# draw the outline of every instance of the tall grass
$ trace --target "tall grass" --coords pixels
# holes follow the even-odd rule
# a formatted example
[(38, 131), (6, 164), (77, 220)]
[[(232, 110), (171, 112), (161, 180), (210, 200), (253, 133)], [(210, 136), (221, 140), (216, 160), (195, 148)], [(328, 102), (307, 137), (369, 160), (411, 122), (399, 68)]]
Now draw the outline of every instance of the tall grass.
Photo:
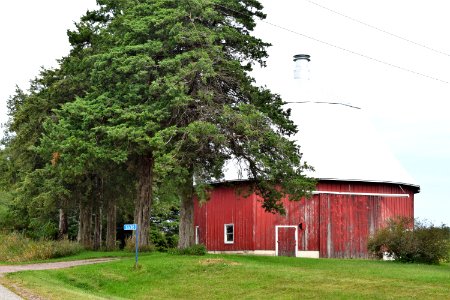
[(37, 260), (43, 260), (73, 255), (79, 253), (83, 250), (82, 246), (77, 243), (69, 241), (48, 241), (50, 240), (35, 241), (25, 237), (21, 234), (14, 233), (12, 234), (0, 234), (0, 261), (7, 262), (21, 262)]

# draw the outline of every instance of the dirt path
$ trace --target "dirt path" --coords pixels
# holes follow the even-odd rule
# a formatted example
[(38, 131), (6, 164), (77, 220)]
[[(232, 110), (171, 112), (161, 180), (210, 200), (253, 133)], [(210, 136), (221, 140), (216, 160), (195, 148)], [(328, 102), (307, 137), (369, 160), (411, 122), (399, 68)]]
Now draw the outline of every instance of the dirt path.
[(43, 270), (56, 269), (67, 268), (75, 266), (93, 264), (111, 261), (118, 259), (112, 258), (101, 258), (97, 259), (91, 259), (71, 261), (58, 262), (46, 263), (31, 264), (25, 265), (0, 265), (0, 277), (2, 274), (22, 271), (37, 270)]
[[(100, 258), (98, 259), (91, 259), (71, 261), (58, 262), (46, 263), (30, 264), (26, 265), (0, 265), (0, 277), (4, 276), (4, 274), (9, 273), (22, 271), (41, 270), (45, 270), (67, 268), (76, 266), (94, 264), (112, 261), (117, 260), (117, 258)], [(22, 298), (9, 290), (5, 287), (0, 284), (0, 300), (17, 300)], [(13, 286), (17, 291), (28, 299), (39, 299), (39, 297), (34, 296), (30, 294), (26, 291), (17, 286)]]

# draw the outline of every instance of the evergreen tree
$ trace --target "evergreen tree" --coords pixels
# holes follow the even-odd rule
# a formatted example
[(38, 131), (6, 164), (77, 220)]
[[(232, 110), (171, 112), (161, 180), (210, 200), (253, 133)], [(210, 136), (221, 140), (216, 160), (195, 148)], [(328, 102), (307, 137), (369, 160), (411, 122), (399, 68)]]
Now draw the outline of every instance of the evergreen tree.
[(15, 221), (15, 229), (19, 230), (38, 231), (44, 228), (48, 228), (36, 236), (52, 237), (57, 227), (57, 207), (61, 207), (64, 201), (59, 197), (64, 192), (64, 188), (57, 184), (58, 180), (54, 179), (45, 169), (46, 163), (45, 159), (36, 153), (35, 148), (40, 145), (40, 139), (44, 130), (43, 124), (46, 119), (54, 117), (52, 110), (73, 95), (67, 85), (67, 80), (62, 74), (60, 69), (50, 70), (42, 69), (39, 75), (32, 81), (28, 92), (17, 89), (15, 94), (8, 101), (8, 111), (10, 119), (6, 125), (5, 137), (2, 142), (5, 147), (4, 152), (8, 162), (8, 189), (13, 199), (9, 209)]
[[(99, 9), (88, 11), (68, 34), (72, 47), (70, 55), (62, 61), (58, 80), (41, 90), (46, 96), (44, 117), (40, 119), (38, 135), (30, 140), (39, 155), (38, 165), (28, 169), (45, 169), (57, 177), (62, 186), (80, 203), (80, 231), (91, 237), (89, 230), (90, 210), (101, 207), (105, 201), (104, 184), (124, 186), (131, 181), (114, 179), (127, 177), (136, 182), (134, 218), (139, 227), (139, 245), (145, 247), (149, 242), (149, 221), (154, 192), (164, 196), (164, 188), (171, 187), (181, 199), (180, 214), (180, 248), (189, 247), (193, 242), (193, 197), (195, 192), (202, 199), (207, 198), (207, 184), (221, 178), (224, 163), (232, 159), (241, 161), (247, 175), (252, 181), (251, 189), (259, 194), (267, 211), (283, 212), (281, 199), (287, 195), (295, 200), (307, 195), (314, 183), (302, 173), (308, 166), (301, 163), (299, 148), (287, 138), (296, 132), (295, 126), (289, 119), (289, 112), (283, 109), (284, 101), (265, 88), (256, 87), (249, 73), (255, 63), (264, 66), (268, 44), (251, 35), (256, 23), (254, 18), (264, 18), (261, 4), (255, 0), (98, 0)], [(18, 135), (13, 139), (19, 141), (19, 134), (26, 135), (28, 131), (11, 127)], [(23, 103), (22, 95), (18, 93), (16, 102)], [(14, 121), (22, 115), (14, 112)]]

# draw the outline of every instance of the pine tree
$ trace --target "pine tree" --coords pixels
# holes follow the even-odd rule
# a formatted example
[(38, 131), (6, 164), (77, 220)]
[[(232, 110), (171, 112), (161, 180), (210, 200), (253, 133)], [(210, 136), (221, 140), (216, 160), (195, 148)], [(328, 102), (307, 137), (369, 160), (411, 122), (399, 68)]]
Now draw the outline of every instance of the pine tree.
[[(193, 194), (206, 198), (208, 183), (221, 177), (224, 163), (232, 159), (242, 161), (246, 172), (252, 183), (251, 188), (263, 198), (263, 207), (268, 211), (283, 212), (281, 199), (288, 195), (295, 200), (308, 194), (314, 183), (302, 173), (309, 166), (302, 164), (298, 146), (288, 139), (296, 130), (281, 98), (265, 88), (257, 87), (249, 73), (256, 63), (264, 67), (268, 44), (251, 35), (256, 18), (264, 18), (261, 4), (255, 0), (98, 0), (99, 9), (86, 13), (76, 25), (76, 29), (68, 33), (72, 48), (70, 55), (62, 62), (63, 79), (69, 81), (70, 92), (63, 101), (50, 106), (51, 116), (45, 118), (44, 135), (39, 141), (38, 151), (47, 167), (50, 160), (58, 158), (52, 170), (69, 183), (81, 206), (80, 216), (105, 199), (101, 187), (105, 180), (124, 187), (125, 181), (112, 180), (115, 171), (123, 175), (128, 172), (130, 179), (136, 182), (134, 219), (139, 228), (139, 243), (142, 248), (148, 245), (150, 213), (155, 190), (163, 196), (165, 187), (175, 187), (181, 202), (180, 247), (189, 247), (193, 242)], [(52, 84), (49, 89), (54, 88), (60, 96), (64, 89)]]

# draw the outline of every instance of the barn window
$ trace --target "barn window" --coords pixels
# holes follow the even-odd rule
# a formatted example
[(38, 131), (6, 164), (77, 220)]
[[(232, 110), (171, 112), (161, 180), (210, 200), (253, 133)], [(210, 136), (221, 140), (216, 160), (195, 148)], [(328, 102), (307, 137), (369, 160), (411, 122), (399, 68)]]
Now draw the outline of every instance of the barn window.
[(234, 243), (234, 224), (225, 224), (224, 227), (224, 240), (225, 244), (230, 244)]

